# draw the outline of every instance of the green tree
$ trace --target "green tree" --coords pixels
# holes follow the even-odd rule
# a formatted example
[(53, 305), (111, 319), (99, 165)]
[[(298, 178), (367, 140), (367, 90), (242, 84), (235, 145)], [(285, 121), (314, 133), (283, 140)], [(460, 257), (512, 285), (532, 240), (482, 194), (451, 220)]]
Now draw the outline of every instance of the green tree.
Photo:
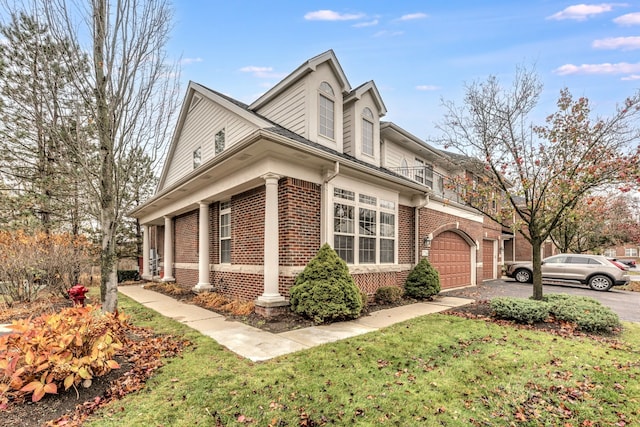
[[(496, 77), (490, 77), (484, 82), (468, 84), (462, 107), (451, 101), (443, 102), (446, 112), (438, 127), (443, 134), (435, 140), (446, 147), (452, 147), (484, 166), (472, 178), (461, 174), (454, 180), (465, 202), (502, 225), (511, 227), (531, 243), (533, 254), (533, 299), (542, 299), (541, 252), (542, 244), (586, 195), (595, 190), (611, 184), (627, 188), (638, 178), (640, 161), (639, 131), (638, 126), (640, 114), (640, 92), (626, 100), (608, 117), (593, 117), (587, 98), (574, 99), (568, 89), (561, 90), (557, 103), (557, 111), (548, 116), (543, 126), (532, 126), (529, 117), (537, 103), (543, 87), (533, 71), (519, 69), (510, 89), (503, 89)], [(494, 209), (492, 201), (496, 201), (500, 209)]]
[(363, 307), (363, 302), (358, 288), (349, 272), (347, 265), (328, 244), (324, 244), (313, 259), (309, 262), (305, 268), (296, 278), (294, 286), (290, 289), (290, 301), (292, 310), (297, 313), (308, 317), (319, 323), (334, 320), (348, 318), (355, 318), (359, 316)]
[(47, 25), (40, 18), (18, 11), (9, 15), (9, 21), (0, 25), (0, 33), (5, 40), (0, 46), (1, 77), (0, 82), (0, 98), (2, 102), (0, 113), (0, 148), (3, 158), (0, 168), (7, 195), (23, 204), (30, 205), (34, 216), (39, 219), (39, 227), (48, 232), (65, 227), (69, 217), (69, 205), (74, 196), (72, 187), (68, 185), (75, 170), (70, 166), (60, 134), (64, 128), (69, 126), (69, 111), (72, 107), (74, 95), (73, 76), (69, 68), (86, 69), (86, 57), (79, 51), (75, 57), (77, 62), (69, 64), (63, 60), (64, 53), (77, 48), (66, 39), (54, 40)]
[(418, 264), (413, 268), (409, 274), (405, 283), (405, 294), (413, 298), (422, 299), (429, 299), (438, 294), (441, 289), (439, 274), (437, 270), (430, 264), (427, 258), (422, 258)]

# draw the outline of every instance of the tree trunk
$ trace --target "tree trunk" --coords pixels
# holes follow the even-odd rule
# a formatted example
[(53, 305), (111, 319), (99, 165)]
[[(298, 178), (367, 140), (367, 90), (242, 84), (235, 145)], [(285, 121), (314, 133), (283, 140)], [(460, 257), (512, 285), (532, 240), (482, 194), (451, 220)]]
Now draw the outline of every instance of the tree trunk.
[(104, 49), (107, 35), (106, 30), (108, 9), (106, 0), (96, 0), (94, 4), (93, 53), (96, 82), (95, 93), (97, 112), (97, 125), (100, 148), (100, 191), (102, 250), (101, 255), (101, 293), (102, 311), (113, 312), (117, 307), (117, 267), (115, 249), (115, 215), (116, 211), (114, 185), (115, 159), (114, 160), (113, 124), (109, 110), (107, 80), (105, 73), (105, 58)]
[(532, 236), (531, 240), (532, 250), (533, 278), (533, 296), (532, 296), (534, 300), (542, 300), (543, 296), (542, 276), (541, 269), (541, 251), (543, 242), (541, 238)]

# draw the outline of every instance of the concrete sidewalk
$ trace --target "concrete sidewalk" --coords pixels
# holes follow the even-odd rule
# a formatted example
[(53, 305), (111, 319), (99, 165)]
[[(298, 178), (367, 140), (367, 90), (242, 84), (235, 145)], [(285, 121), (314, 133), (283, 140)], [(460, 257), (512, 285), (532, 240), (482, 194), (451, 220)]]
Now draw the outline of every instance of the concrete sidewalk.
[(437, 296), (434, 301), (418, 303), (374, 312), (367, 316), (355, 320), (294, 330), (276, 334), (252, 327), (240, 322), (226, 320), (224, 316), (191, 304), (184, 303), (159, 293), (135, 285), (118, 287), (121, 293), (169, 318), (176, 320), (208, 336), (237, 354), (254, 361), (261, 361), (302, 350), (319, 345), (367, 333), (409, 319), (446, 310), (453, 307), (464, 305), (475, 301), (472, 299), (442, 296)]

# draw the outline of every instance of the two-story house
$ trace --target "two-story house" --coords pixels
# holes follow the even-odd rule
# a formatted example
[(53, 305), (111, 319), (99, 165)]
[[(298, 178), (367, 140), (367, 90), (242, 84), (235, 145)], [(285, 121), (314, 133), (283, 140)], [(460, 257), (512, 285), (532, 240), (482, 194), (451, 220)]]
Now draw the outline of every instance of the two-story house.
[(344, 258), (358, 286), (371, 295), (381, 286), (402, 286), (410, 270), (425, 255), (439, 271), (443, 288), (473, 285), (479, 281), (498, 277), (503, 245), (501, 227), (488, 223), (480, 213), (456, 201), (456, 195), (445, 187), (447, 176), (465, 172), (448, 156), (395, 124), (381, 120), (388, 111), (373, 80), (352, 88), (332, 50), (311, 58), (248, 106), (196, 83), (190, 82), (155, 195), (131, 213), (144, 225), (144, 279), (159, 278), (199, 290), (213, 289), (244, 300), (256, 300), (256, 310), (266, 315), (285, 304), (295, 277), (326, 241)]

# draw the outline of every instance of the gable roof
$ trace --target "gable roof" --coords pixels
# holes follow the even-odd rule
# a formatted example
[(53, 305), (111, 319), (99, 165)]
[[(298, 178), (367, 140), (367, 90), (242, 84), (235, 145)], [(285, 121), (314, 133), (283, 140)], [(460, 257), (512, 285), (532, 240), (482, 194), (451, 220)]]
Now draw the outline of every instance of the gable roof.
[(319, 65), (326, 62), (332, 69), (339, 81), (341, 90), (345, 95), (351, 91), (351, 87), (342, 68), (337, 59), (333, 50), (329, 50), (308, 60), (291, 73), (251, 104), (247, 107), (252, 110), (256, 110), (263, 106), (279, 95), (296, 82), (306, 75), (316, 70)]
[(194, 97), (200, 96), (210, 100), (218, 104), (259, 127), (267, 127), (272, 126), (271, 122), (265, 118), (249, 110), (247, 105), (243, 103), (197, 83), (190, 81), (188, 85), (184, 101), (183, 101), (171, 142), (166, 154), (165, 161), (156, 192), (164, 186), (168, 171), (171, 159), (173, 158), (181, 132), (189, 112)]
[(373, 80), (371, 80), (353, 89), (344, 99), (344, 103), (347, 103), (356, 100), (360, 99), (366, 92), (371, 92), (378, 111), (379, 118), (383, 116), (387, 113), (387, 109), (377, 88)]

